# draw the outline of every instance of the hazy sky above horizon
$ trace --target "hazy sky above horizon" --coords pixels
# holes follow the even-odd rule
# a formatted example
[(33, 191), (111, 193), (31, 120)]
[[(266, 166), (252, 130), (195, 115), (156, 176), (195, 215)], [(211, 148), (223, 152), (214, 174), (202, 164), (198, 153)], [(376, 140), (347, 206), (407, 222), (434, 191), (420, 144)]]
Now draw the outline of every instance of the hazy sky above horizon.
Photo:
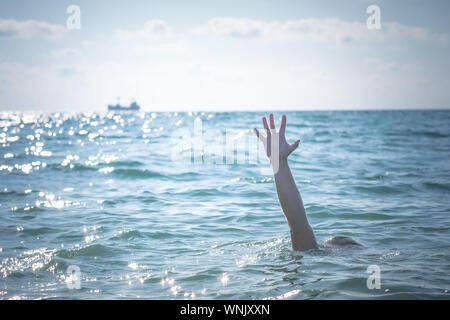
[[(118, 96), (124, 104), (134, 97), (144, 110), (288, 110), (418, 108), (450, 108), (450, 2), (445, 0), (428, 1), (424, 0), (372, 1), (365, 0), (319, 1), (144, 1), (47, 1), (0, 1), (0, 110), (83, 111), (103, 111), (108, 103), (115, 103)], [(81, 8), (81, 29), (71, 31), (66, 27), (67, 7), (73, 4)], [(381, 30), (369, 30), (366, 25), (368, 5), (377, 4), (381, 10)]]

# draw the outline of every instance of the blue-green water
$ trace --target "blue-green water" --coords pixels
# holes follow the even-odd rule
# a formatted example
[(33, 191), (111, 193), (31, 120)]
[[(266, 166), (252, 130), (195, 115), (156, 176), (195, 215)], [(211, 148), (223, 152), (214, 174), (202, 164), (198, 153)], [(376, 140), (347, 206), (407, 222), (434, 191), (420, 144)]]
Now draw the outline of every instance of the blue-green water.
[[(321, 247), (307, 252), (292, 252), (288, 227), (278, 203), (273, 178), (260, 168), (269, 168), (266, 158), (251, 162), (251, 146), (256, 139), (251, 131), (254, 126), (261, 128), (261, 113), (191, 113), (81, 114), (43, 114), (0, 112), (0, 299), (36, 299), (45, 298), (84, 299), (124, 298), (175, 299), (251, 299), (450, 298), (450, 111), (380, 111), (376, 112), (288, 112), (287, 138), (290, 142), (299, 137), (302, 141), (298, 150), (290, 156), (290, 165), (303, 198), (309, 220), (320, 242), (334, 235), (350, 236), (364, 245), (363, 249)], [(196, 138), (194, 120), (200, 119), (204, 130), (203, 157), (196, 150), (191, 164), (176, 158), (178, 148), (184, 147), (183, 155), (190, 154), (189, 136)], [(236, 141), (236, 155), (224, 152), (223, 163), (213, 163), (207, 155), (218, 147), (218, 155), (227, 141)], [(381, 289), (369, 289), (366, 283), (368, 265), (379, 265)], [(74, 266), (80, 270), (80, 290), (76, 287), (66, 271)], [(181, 129), (187, 130), (183, 146), (173, 133)]]

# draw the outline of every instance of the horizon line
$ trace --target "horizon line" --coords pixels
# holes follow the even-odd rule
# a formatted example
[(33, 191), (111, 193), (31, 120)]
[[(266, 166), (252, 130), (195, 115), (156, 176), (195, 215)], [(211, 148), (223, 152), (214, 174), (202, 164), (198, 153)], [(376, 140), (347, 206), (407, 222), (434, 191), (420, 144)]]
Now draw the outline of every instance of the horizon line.
[[(443, 111), (450, 110), (450, 107), (413, 108), (409, 107), (405, 108), (350, 108), (340, 107), (338, 108), (288, 108), (284, 109), (272, 108), (251, 109), (241, 108), (228, 108), (216, 110), (196, 108), (168, 108), (146, 109), (142, 108), (139, 110), (131, 111), (123, 111), (131, 113), (150, 112), (156, 112), (160, 113), (167, 112), (211, 112), (215, 113), (238, 112), (293, 112), (297, 111), (308, 112), (353, 111)], [(49, 113), (107, 113), (115, 111), (103, 110), (90, 110), (92, 111), (84, 110), (77, 111), (61, 110), (56, 109), (54, 110), (24, 109), (4, 109), (0, 108), (0, 112), (26, 112)]]

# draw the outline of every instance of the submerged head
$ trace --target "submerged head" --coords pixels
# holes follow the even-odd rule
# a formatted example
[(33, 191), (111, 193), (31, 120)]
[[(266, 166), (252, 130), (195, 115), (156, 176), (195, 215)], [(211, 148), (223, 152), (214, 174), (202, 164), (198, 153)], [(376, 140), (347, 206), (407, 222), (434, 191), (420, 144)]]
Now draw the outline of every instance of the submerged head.
[(351, 238), (349, 237), (339, 236), (335, 236), (337, 237), (330, 238), (325, 241), (326, 244), (335, 245), (341, 245), (339, 246), (348, 245), (353, 245), (362, 246), (362, 245)]

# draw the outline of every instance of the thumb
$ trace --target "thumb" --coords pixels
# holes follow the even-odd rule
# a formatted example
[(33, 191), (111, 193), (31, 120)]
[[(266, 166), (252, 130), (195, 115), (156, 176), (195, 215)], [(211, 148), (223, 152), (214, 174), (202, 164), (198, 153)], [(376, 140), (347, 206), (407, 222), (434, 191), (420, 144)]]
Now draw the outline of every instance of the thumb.
[(300, 141), (301, 140), (298, 140), (296, 141), (292, 144), (288, 147), (290, 147), (289, 150), (289, 154), (293, 152), (294, 150), (298, 148)]

